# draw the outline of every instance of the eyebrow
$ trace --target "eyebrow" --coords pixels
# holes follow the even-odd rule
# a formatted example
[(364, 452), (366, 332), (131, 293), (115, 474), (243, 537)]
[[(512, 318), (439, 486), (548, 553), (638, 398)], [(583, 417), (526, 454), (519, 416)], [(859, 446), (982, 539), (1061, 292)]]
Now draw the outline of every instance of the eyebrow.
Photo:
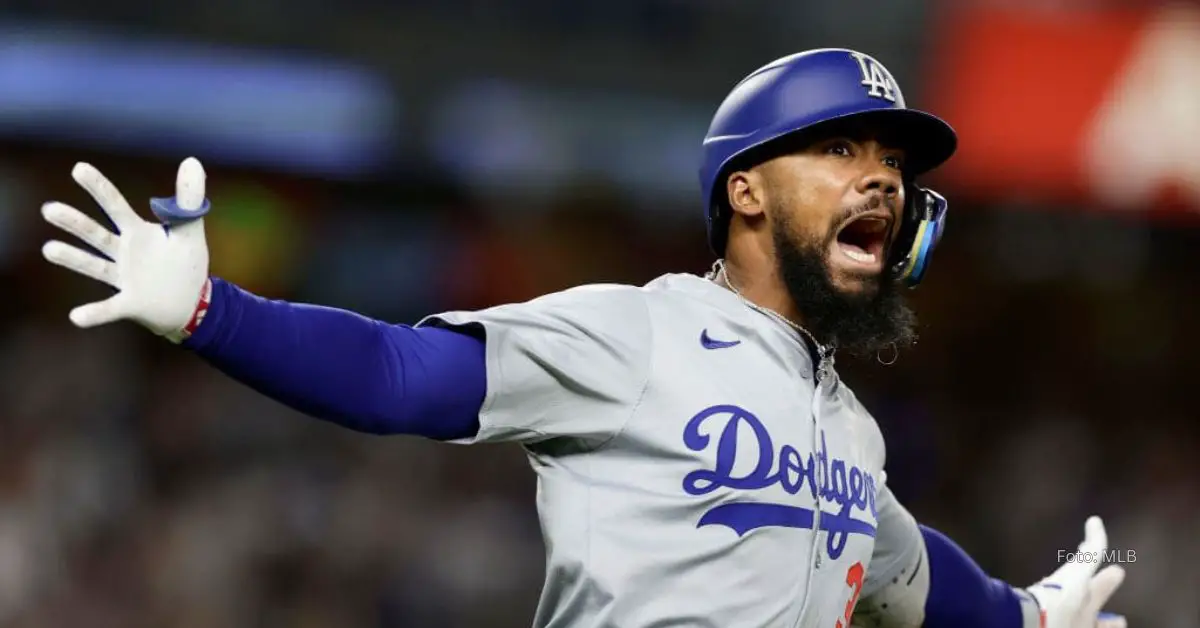
[(842, 132), (832, 131), (813, 140), (807, 147), (813, 147), (841, 139), (849, 140), (858, 143), (863, 143), (869, 141), (877, 141), (885, 151), (907, 157), (908, 151), (900, 144), (899, 140), (892, 141), (892, 138), (883, 137), (864, 129), (859, 129), (854, 132)]

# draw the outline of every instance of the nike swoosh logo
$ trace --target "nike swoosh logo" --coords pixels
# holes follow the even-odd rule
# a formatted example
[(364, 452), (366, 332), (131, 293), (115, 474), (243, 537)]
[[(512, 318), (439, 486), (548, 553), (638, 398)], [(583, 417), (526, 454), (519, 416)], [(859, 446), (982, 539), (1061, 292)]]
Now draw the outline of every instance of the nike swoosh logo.
[(741, 343), (741, 340), (724, 341), (711, 338), (708, 333), (707, 329), (703, 329), (700, 339), (701, 345), (706, 349), (712, 350), (732, 347)]

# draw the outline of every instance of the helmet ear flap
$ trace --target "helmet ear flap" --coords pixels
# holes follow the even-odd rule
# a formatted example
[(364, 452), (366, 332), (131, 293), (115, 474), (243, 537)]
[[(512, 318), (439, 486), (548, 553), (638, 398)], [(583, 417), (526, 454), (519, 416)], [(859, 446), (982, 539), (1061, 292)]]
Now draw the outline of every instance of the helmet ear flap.
[(893, 276), (910, 288), (920, 284), (928, 267), (933, 252), (943, 233), (948, 204), (945, 198), (935, 191), (909, 183), (906, 187), (906, 205), (902, 224), (893, 246), (893, 252), (890, 265)]

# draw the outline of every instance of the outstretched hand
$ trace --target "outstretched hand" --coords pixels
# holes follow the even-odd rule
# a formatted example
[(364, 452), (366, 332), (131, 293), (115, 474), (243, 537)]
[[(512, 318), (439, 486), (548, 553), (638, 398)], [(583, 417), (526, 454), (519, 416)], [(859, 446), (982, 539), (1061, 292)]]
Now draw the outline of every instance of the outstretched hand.
[(71, 322), (84, 329), (123, 320), (131, 320), (162, 336), (177, 342), (187, 334), (185, 330), (192, 322), (208, 278), (209, 257), (202, 218), (209, 209), (205, 196), (205, 173), (199, 161), (188, 157), (178, 168), (175, 198), (152, 200), (154, 212), (161, 222), (146, 221), (136, 213), (118, 189), (97, 169), (86, 163), (76, 164), (71, 176), (100, 206), (116, 228), (115, 233), (73, 206), (51, 201), (42, 206), (42, 215), (49, 223), (78, 238), (95, 250), (98, 254), (58, 240), (49, 241), (43, 247), (43, 256), (52, 263), (113, 287), (117, 292), (109, 298), (75, 307), (69, 314)]
[(1085, 523), (1085, 538), (1078, 548), (1079, 559), (1065, 563), (1049, 576), (1027, 589), (1040, 604), (1042, 611), (1042, 628), (1126, 628), (1125, 617), (1100, 612), (1104, 605), (1124, 580), (1125, 570), (1118, 565), (1110, 565), (1096, 572), (1108, 548), (1108, 539), (1104, 525), (1100, 517), (1092, 516)]

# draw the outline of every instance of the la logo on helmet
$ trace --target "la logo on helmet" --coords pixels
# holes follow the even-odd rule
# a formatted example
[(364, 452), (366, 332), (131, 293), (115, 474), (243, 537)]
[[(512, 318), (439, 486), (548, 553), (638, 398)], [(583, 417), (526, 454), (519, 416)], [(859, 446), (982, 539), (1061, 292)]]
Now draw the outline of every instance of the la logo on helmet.
[(890, 73), (880, 62), (869, 56), (859, 52), (850, 52), (851, 56), (857, 61), (862, 75), (862, 85), (869, 88), (867, 94), (872, 97), (885, 99), (894, 103), (902, 98), (894, 80)]

